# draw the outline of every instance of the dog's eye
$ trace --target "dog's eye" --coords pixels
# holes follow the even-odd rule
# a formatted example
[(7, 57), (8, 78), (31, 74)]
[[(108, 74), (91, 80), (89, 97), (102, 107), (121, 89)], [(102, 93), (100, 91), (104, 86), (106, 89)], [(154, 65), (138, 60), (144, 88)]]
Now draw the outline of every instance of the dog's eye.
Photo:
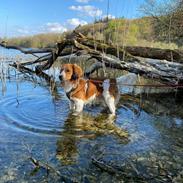
[(66, 72), (70, 72), (71, 71), (67, 69)]

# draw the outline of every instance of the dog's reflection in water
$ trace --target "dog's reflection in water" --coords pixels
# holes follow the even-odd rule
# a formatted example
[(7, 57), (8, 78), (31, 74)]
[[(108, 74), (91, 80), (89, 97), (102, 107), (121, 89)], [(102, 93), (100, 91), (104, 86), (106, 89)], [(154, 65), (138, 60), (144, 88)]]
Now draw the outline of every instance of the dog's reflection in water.
[(61, 137), (58, 139), (57, 144), (57, 151), (56, 149), (57, 158), (65, 165), (73, 164), (77, 161), (78, 153), (78, 147), (77, 149), (78, 144), (81, 139), (88, 139), (92, 140), (101, 135), (114, 135), (118, 138), (123, 139), (125, 142), (128, 138), (128, 133), (114, 123), (115, 118), (116, 117), (102, 114), (100, 114), (97, 116), (93, 116), (89, 114), (85, 113), (82, 113), (84, 114), (77, 116), (73, 116), (71, 113), (65, 122), (65, 124), (61, 133)]

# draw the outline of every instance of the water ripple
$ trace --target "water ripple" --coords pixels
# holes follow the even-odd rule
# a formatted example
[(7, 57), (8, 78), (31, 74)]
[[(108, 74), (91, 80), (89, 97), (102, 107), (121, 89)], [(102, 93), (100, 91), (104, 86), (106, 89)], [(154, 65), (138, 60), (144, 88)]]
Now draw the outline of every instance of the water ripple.
[(58, 101), (54, 101), (48, 92), (38, 88), (34, 90), (32, 91), (34, 92), (26, 92), (21, 91), (23, 94), (17, 97), (14, 94), (14, 92), (8, 94), (4, 97), (1, 99), (0, 104), (1, 102), (0, 109), (0, 116), (2, 116), (3, 122), (4, 122), (9, 125), (21, 130), (44, 134), (58, 135), (60, 134), (63, 122), (68, 112), (68, 104), (66, 100), (65, 99)]

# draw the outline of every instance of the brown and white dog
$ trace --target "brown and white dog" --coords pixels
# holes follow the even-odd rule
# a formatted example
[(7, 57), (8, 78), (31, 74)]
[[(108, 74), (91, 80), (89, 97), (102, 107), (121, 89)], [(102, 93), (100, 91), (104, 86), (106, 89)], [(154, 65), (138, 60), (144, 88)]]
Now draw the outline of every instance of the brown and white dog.
[[(83, 111), (83, 109), (84, 105), (89, 103), (93, 101), (94, 100), (99, 99), (98, 101), (102, 99), (108, 108), (111, 114), (115, 115), (116, 107), (117, 102), (118, 104), (120, 94), (119, 89), (120, 78), (112, 79), (103, 79), (99, 80), (89, 79), (88, 80), (83, 78), (83, 72), (81, 68), (78, 65), (74, 64), (63, 64), (61, 68), (59, 78), (65, 91), (67, 96), (70, 101), (70, 109), (74, 110), (76, 112), (74, 113), (79, 113)], [(122, 80), (124, 80), (123, 77)]]

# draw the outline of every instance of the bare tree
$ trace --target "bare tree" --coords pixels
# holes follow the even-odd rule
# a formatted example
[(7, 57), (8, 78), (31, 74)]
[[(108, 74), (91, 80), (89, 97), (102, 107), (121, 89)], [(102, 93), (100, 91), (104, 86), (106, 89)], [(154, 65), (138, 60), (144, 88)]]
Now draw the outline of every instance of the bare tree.
[(152, 17), (154, 21), (153, 22), (154, 26), (155, 38), (160, 41), (165, 41), (169, 43), (174, 42), (182, 46), (183, 34), (183, 0), (165, 0), (161, 1), (153, 0), (146, 0), (144, 4), (142, 5), (140, 10), (147, 16), (148, 16)]

